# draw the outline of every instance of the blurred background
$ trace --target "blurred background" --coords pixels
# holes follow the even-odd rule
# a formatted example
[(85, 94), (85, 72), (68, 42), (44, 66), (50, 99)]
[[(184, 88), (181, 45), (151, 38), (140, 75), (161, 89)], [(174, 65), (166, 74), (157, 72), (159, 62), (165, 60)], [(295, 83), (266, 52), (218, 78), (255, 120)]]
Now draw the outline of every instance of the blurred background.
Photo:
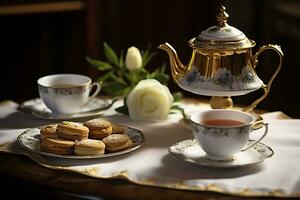
[[(36, 81), (39, 77), (49, 74), (60, 73), (80, 73), (88, 75), (95, 80), (101, 74), (87, 63), (85, 57), (104, 59), (103, 42), (105, 41), (118, 53), (133, 45), (141, 49), (146, 49), (150, 43), (153, 51), (157, 51), (157, 55), (147, 66), (154, 68), (165, 62), (169, 66), (167, 54), (156, 49), (158, 45), (167, 41), (176, 49), (183, 63), (186, 64), (190, 58), (191, 50), (187, 43), (189, 39), (199, 35), (201, 31), (216, 24), (216, 15), (221, 4), (227, 7), (226, 11), (230, 16), (228, 23), (244, 32), (248, 38), (255, 40), (257, 44), (253, 49), (255, 53), (261, 45), (270, 43), (280, 45), (285, 55), (283, 67), (273, 84), (268, 97), (257, 107), (269, 110), (280, 110), (293, 117), (300, 117), (300, 106), (298, 96), (300, 89), (300, 58), (299, 54), (300, 42), (300, 1), (296, 0), (204, 0), (145, 0), (84, 0), (80, 1), (26, 0), (1, 0), (0, 5), (0, 64), (1, 68), (0, 79), (0, 100), (9, 99), (21, 102), (38, 96)], [(276, 68), (278, 59), (276, 54), (263, 53), (259, 58), (257, 73), (266, 83)], [(240, 104), (249, 104), (256, 98), (260, 96), (263, 92), (257, 91), (241, 97), (233, 97), (234, 102)], [(202, 98), (181, 90), (171, 79), (169, 87), (173, 91), (182, 91), (187, 96)]]

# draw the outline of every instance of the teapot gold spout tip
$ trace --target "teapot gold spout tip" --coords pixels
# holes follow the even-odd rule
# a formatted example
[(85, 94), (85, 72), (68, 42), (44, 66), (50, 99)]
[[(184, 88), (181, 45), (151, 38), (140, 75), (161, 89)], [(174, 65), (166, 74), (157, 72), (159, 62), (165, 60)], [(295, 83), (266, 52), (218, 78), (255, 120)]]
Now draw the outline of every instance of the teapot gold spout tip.
[(162, 44), (161, 44), (156, 48), (161, 49), (167, 48), (165, 47), (167, 46), (171, 46), (166, 42)]
[(156, 48), (164, 50), (168, 52), (170, 52), (168, 51), (175, 53), (176, 55), (176, 51), (168, 42), (164, 42), (166, 43), (161, 44)]
[(157, 46), (158, 49), (162, 49), (165, 44), (159, 44), (161, 45)]

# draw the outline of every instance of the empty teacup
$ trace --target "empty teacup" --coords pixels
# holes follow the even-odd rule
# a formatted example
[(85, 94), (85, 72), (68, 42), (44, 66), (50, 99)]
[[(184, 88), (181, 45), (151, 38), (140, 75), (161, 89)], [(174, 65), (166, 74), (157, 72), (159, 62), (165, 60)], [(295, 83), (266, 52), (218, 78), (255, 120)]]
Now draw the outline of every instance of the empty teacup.
[(266, 135), (268, 131), (268, 124), (264, 124), (265, 130), (262, 136), (256, 141), (250, 145), (244, 147), (248, 142), (249, 138), (249, 134), (254, 130), (254, 126), (256, 121), (255, 117), (248, 113), (240, 111), (234, 110), (218, 109), (214, 109), (209, 111), (199, 112), (192, 115), (190, 119), (193, 135), (196, 140), (205, 152), (208, 159), (215, 160), (220, 160), (227, 161), (234, 159), (234, 155), (242, 151), (247, 150), (255, 145), (263, 139)]
[[(58, 114), (68, 114), (80, 112), (81, 108), (85, 105), (100, 92), (101, 87), (99, 83), (96, 82), (92, 83), (92, 80), (88, 77), (83, 75), (77, 74), (56, 74), (52, 75), (48, 75), (37, 80), (38, 86), (39, 94), (43, 102), (53, 113)], [(93, 94), (90, 94), (93, 87), (95, 87)]]

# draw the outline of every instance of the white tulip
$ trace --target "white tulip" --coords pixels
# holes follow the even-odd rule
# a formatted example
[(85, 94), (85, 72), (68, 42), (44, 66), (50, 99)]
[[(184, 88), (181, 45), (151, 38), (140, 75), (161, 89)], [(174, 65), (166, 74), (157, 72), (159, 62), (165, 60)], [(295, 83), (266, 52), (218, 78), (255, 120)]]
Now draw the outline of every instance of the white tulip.
[(125, 64), (128, 69), (131, 70), (135, 70), (141, 68), (142, 64), (142, 57), (140, 52), (139, 49), (133, 46), (129, 48), (128, 48), (125, 60)]
[(126, 100), (126, 104), (127, 104), (130, 117), (134, 120), (161, 120), (166, 119), (169, 113), (171, 107), (173, 103), (173, 97), (167, 87), (163, 85), (158, 81), (154, 79), (146, 79), (140, 81), (136, 86), (129, 94)]

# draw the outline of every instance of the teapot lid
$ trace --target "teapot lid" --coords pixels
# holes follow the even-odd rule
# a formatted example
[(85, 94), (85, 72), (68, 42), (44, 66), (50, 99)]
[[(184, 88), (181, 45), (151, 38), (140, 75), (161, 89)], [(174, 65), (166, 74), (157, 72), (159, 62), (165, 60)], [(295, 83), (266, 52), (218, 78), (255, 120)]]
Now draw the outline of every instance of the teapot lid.
[(189, 41), (190, 46), (194, 48), (198, 48), (208, 50), (235, 50), (248, 48), (252, 47), (256, 44), (253, 40), (249, 40), (245, 35), (245, 34), (236, 28), (231, 26), (227, 24), (227, 22), (229, 15), (225, 11), (226, 8), (223, 6), (221, 6), (219, 14), (217, 16), (218, 26), (213, 26), (201, 32), (201, 33), (198, 37), (194, 38)]

